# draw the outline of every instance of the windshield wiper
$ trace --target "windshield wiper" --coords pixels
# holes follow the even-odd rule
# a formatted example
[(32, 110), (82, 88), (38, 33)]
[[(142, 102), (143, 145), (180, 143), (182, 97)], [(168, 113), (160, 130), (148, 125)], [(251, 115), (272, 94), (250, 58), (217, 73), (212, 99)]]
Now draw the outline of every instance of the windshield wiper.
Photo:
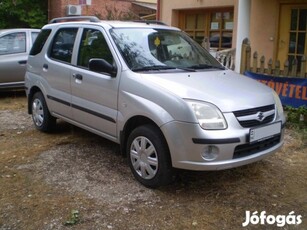
[(141, 71), (149, 71), (160, 70), (175, 69), (174, 67), (171, 67), (163, 65), (154, 65), (152, 66), (147, 66), (136, 68), (132, 68), (131, 70), (136, 72)]
[(175, 67), (159, 65), (156, 65), (152, 66), (148, 66), (136, 68), (132, 68), (131, 70), (136, 72), (141, 71), (148, 71), (163, 70), (167, 70), (172, 69), (177, 70), (181, 70), (189, 72), (193, 72), (197, 71), (193, 68), (185, 67)]
[(208, 64), (198, 64), (200, 65), (195, 65), (187, 67), (187, 68), (198, 69), (208, 69), (212, 68), (216, 69), (225, 70), (225, 67), (221, 66), (212, 65)]

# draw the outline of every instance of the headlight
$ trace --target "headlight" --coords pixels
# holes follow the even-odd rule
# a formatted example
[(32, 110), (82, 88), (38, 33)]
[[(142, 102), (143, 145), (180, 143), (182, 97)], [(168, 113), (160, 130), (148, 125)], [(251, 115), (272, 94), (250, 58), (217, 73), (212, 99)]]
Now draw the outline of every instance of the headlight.
[(277, 115), (276, 118), (278, 119), (282, 119), (283, 113), (283, 108), (282, 104), (278, 95), (274, 90), (273, 93), (274, 98), (277, 111)]
[(211, 130), (226, 129), (227, 125), (225, 119), (223, 115), (218, 108), (214, 105), (209, 103), (196, 101), (189, 100), (185, 101), (188, 103), (194, 112), (195, 115), (200, 125), (203, 129)]

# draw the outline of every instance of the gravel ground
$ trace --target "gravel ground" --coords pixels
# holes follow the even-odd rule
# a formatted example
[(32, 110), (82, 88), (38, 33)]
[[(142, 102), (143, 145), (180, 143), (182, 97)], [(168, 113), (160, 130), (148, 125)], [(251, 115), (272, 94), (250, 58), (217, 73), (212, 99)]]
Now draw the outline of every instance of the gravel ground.
[(215, 172), (193, 172), (181, 171), (178, 179), (174, 184), (158, 189), (148, 189), (141, 185), (133, 178), (125, 158), (119, 154), (119, 146), (100, 137), (89, 133), (60, 121), (56, 131), (51, 134), (41, 133), (33, 128), (31, 117), (26, 113), (26, 99), (23, 94), (0, 94), (0, 229), (148, 229), (242, 229), (246, 211), (266, 211), (267, 215), (287, 215), (292, 211), (297, 215), (302, 215), (302, 223), (298, 225), (286, 224), (282, 227), (277, 227), (277, 223), (270, 225), (250, 225), (244, 229), (307, 229), (307, 148), (306, 133), (286, 129), (285, 144), (282, 150), (274, 155), (254, 164), (230, 170)]

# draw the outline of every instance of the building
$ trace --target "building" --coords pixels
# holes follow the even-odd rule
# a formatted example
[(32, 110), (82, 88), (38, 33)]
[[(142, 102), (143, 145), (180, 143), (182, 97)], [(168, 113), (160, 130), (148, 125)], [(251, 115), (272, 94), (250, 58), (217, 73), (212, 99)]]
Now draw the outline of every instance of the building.
[(303, 55), (307, 55), (307, 0), (193, 0), (178, 0), (174, 1), (166, 0), (49, 0), (49, 19), (57, 17), (80, 15), (95, 15), (102, 19), (154, 19), (156, 18), (170, 25), (178, 27), (185, 31), (200, 44), (205, 38), (209, 39), (211, 48), (219, 50), (232, 48), (236, 48), (236, 70), (239, 71), (241, 52), (241, 45), (244, 38), (249, 38), (252, 48), (252, 52), (257, 51), (259, 56), (264, 55), (267, 59), (280, 60), (283, 64), (288, 58), (291, 62), (295, 57), (299, 62)]
[(48, 16), (49, 20), (53, 18), (67, 16), (93, 15), (97, 16), (101, 19), (139, 19), (143, 17), (155, 17), (157, 6), (156, 0), (48, 0)]
[(252, 46), (252, 52), (257, 51), (260, 56), (263, 55), (267, 58), (279, 59), (283, 64), (289, 58), (290, 61), (297, 57), (299, 62), (303, 55), (307, 55), (307, 0), (205, 0), (178, 0), (174, 1), (164, 0), (158, 0), (158, 10), (157, 15), (158, 19), (166, 23), (180, 28), (185, 31), (199, 43), (205, 38), (209, 38), (210, 46), (219, 50), (231, 48), (236, 48), (236, 71), (240, 64), (240, 48), (242, 41), (245, 37), (249, 38)]

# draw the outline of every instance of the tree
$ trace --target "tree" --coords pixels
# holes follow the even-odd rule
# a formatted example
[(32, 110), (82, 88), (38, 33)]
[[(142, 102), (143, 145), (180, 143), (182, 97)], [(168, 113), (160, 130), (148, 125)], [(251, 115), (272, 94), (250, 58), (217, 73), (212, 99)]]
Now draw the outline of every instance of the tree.
[(0, 25), (0, 29), (5, 28), (40, 28), (47, 23), (47, 18), (48, 0), (2, 0), (0, 3), (0, 19), (1, 17)]

